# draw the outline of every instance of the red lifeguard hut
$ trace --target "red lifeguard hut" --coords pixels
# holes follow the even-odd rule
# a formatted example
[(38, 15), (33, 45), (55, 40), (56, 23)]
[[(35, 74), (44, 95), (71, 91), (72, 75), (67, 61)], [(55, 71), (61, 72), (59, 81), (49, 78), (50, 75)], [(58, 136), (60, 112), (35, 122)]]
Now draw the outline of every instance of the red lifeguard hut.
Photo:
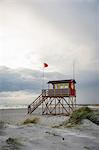
[(42, 105), (42, 114), (53, 115), (69, 115), (75, 110), (76, 104), (76, 91), (75, 87), (76, 81), (72, 79), (68, 79), (70, 80), (65, 80), (49, 81), (48, 84), (48, 89), (43, 89), (42, 92), (37, 99), (36, 99), (29, 105), (28, 106), (28, 113), (30, 114), (41, 105)]

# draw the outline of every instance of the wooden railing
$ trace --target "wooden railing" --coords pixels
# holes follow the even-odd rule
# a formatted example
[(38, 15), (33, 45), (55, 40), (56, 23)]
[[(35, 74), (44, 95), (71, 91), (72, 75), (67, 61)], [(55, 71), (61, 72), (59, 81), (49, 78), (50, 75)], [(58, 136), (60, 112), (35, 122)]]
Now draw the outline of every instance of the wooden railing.
[(39, 106), (43, 103), (44, 100), (45, 102), (46, 97), (43, 97), (42, 99), (42, 94), (40, 95), (29, 105), (28, 106), (28, 113), (30, 114)]
[(47, 90), (42, 90), (42, 96), (45, 97), (55, 97), (59, 96), (62, 97), (69, 96), (69, 89), (45, 89)]

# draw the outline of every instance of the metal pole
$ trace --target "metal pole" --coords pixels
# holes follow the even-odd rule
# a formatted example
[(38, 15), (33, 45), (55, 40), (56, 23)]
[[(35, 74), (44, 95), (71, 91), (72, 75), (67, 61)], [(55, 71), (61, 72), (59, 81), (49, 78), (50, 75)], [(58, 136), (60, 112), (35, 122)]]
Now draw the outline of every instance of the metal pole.
[(75, 61), (73, 61), (73, 79), (75, 79)]
[[(44, 91), (43, 91), (44, 90), (44, 66), (43, 66), (43, 75), (42, 75), (42, 97), (44, 95)], [(42, 114), (43, 114), (43, 103), (42, 103)], [(44, 65), (44, 64), (43, 64)]]
[(45, 76), (44, 71), (44, 66), (43, 69), (43, 90), (44, 88), (44, 74)]
[(43, 73), (42, 84), (42, 91), (44, 88), (44, 65), (43, 67)]

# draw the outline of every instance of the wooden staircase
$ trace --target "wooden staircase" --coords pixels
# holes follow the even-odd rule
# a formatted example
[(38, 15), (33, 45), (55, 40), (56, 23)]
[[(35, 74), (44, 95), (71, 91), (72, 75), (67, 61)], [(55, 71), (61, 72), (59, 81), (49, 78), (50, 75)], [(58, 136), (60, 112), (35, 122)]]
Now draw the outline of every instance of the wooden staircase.
[(42, 96), (42, 94), (41, 94), (29, 105), (28, 106), (28, 114), (30, 114), (38, 107), (48, 98)]

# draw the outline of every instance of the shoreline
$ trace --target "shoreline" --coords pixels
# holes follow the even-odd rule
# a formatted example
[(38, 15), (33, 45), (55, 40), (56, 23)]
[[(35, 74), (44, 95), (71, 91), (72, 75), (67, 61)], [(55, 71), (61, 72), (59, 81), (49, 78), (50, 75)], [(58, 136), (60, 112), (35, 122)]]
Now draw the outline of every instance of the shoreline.
[(49, 125), (47, 124), (52, 125), (53, 123), (55, 124), (60, 123), (66, 119), (68, 117), (66, 116), (59, 116), (61, 115), (57, 116), (47, 115), (42, 115), (42, 111), (41, 113), (42, 109), (40, 108), (39, 108), (34, 112), (31, 114), (27, 114), (27, 109), (25, 108), (20, 108), (16, 109), (0, 109), (0, 121), (2, 121), (12, 124), (19, 124), (21, 123), (28, 118), (32, 118), (35, 117), (39, 118), (40, 122), (38, 123), (44, 125)]
[(21, 108), (22, 107), (18, 108), (0, 108), (0, 112), (2, 110), (17, 110), (24, 109), (28, 109), (23, 107)]
[[(93, 109), (95, 109), (93, 108), (99, 109), (99, 104), (76, 104), (76, 106), (77, 108), (82, 107), (89, 107)], [(21, 106), (15, 107), (17, 106), (9, 107), (0, 107), (0, 110), (5, 109), (27, 109), (28, 108), (28, 104), (27, 106)], [(42, 108), (40, 105), (38, 108)]]

